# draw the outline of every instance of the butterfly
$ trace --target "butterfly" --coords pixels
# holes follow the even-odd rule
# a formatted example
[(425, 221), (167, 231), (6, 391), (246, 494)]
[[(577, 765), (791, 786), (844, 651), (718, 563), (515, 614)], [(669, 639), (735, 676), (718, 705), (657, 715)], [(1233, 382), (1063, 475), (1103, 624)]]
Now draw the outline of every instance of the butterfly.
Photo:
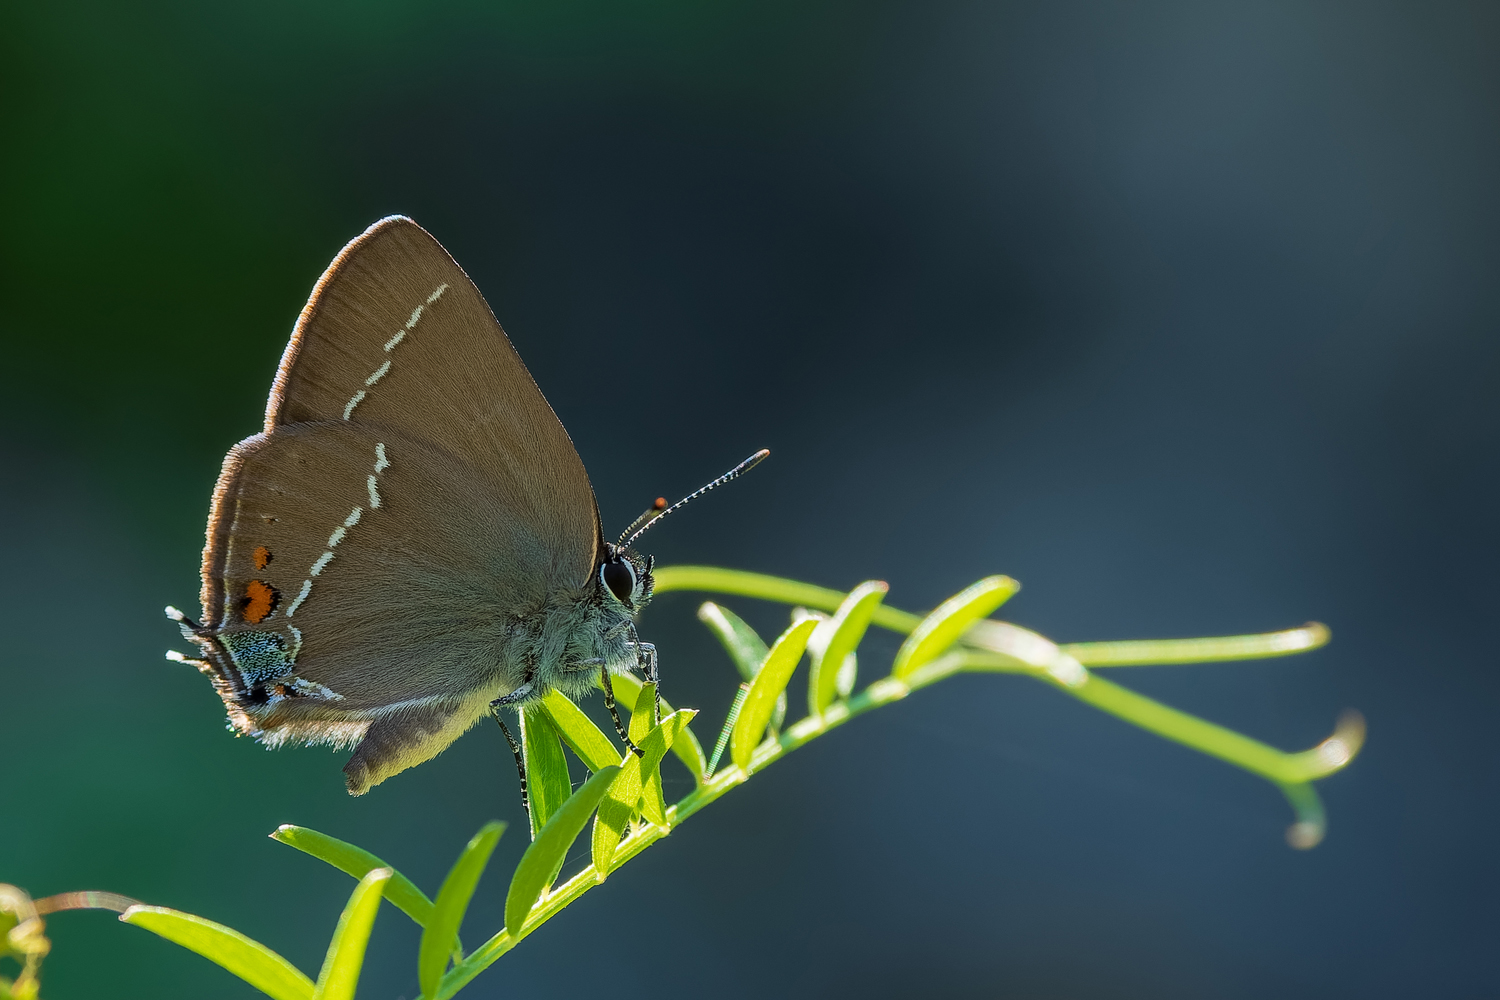
[(613, 543), (605, 539), (593, 489), (577, 450), (473, 282), (433, 237), (407, 217), (394, 216), (378, 222), (346, 246), (323, 274), (297, 322), (273, 382), (262, 430), (231, 448), (214, 489), (202, 565), (202, 622), (166, 609), (200, 655), (167, 654), (208, 674), (226, 709), (230, 728), (273, 747), (295, 742), (354, 748), (344, 771), (349, 792), (356, 795), (437, 754), (485, 716), (506, 705), (523, 707), (554, 690), (576, 700), (600, 683), (613, 715), (608, 676), (632, 671), (657, 680), (655, 648), (639, 639), (635, 621), (653, 596), (653, 561), (631, 545), (664, 514), (743, 472), (768, 454), (764, 450), (671, 508), (661, 500)]

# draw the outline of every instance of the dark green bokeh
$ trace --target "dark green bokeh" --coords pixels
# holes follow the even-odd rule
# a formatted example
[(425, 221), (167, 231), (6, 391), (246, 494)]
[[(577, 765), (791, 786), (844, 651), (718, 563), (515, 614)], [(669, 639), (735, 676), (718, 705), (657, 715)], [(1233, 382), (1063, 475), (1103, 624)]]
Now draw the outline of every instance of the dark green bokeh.
[[(1335, 645), (1305, 660), (1128, 674), (1124, 682), (1290, 749), (1312, 745), (1347, 704), (1371, 718), (1367, 755), (1329, 783), (1330, 840), (1305, 856), (1281, 844), (1286, 809), (1264, 785), (1016, 680), (964, 679), (841, 732), (696, 818), (480, 978), (466, 996), (644, 996), (653, 973), (671, 968), (693, 995), (1151, 997), (1477, 996), (1494, 993), (1493, 729), (1497, 262), (1495, 10), (1459, 4), (415, 4), (129, 5), (10, 4), (0, 16), (0, 333), (0, 503), (7, 571), (0, 578), (0, 877), (38, 893), (103, 888), (226, 921), (314, 971), (352, 881), (264, 837), (283, 821), (319, 828), (383, 855), (431, 892), (471, 833), (495, 816), (512, 824), (470, 909), (467, 941), (500, 926), (505, 878), (525, 844), (507, 751), (487, 728), (358, 801), (343, 795), (339, 755), (233, 740), (204, 679), (160, 658), (177, 640), (160, 607), (194, 608), (207, 497), (225, 448), (256, 429), (275, 363), (312, 282), (343, 243), (385, 213), (414, 215), (475, 277), (580, 447), (611, 526), (767, 444), (772, 462), (651, 538), (658, 559), (742, 566), (841, 586), (886, 577), (895, 605), (926, 608), (984, 573), (1009, 572), (1027, 586), (1005, 613), (1064, 640), (1235, 632), (1327, 620)], [(209, 963), (99, 913), (54, 917), (45, 997), (254, 996)], [(738, 678), (677, 595), (647, 616), (671, 700), (721, 718)], [(379, 920), (361, 996), (415, 996), (415, 930), (389, 909)], [(770, 634), (778, 613), (725, 601)], [(916, 761), (904, 748), (937, 741), (949, 757)]]

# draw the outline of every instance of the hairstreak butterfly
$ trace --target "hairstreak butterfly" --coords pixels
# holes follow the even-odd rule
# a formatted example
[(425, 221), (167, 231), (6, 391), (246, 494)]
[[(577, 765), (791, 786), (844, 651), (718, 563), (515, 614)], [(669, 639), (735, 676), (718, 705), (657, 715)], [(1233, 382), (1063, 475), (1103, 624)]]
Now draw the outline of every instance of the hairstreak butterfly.
[(214, 491), (202, 566), (202, 624), (168, 608), (202, 658), (170, 654), (210, 675), (234, 730), (273, 746), (294, 742), (354, 747), (344, 772), (353, 795), (436, 755), (496, 705), (523, 705), (555, 689), (576, 700), (601, 680), (609, 705), (609, 673), (638, 671), (655, 680), (655, 651), (636, 634), (635, 620), (652, 596), (652, 560), (631, 548), (636, 538), (666, 513), (748, 469), (767, 454), (764, 450), (671, 508), (660, 501), (612, 544), (605, 539), (592, 487), (577, 450), (473, 283), (436, 240), (408, 218), (391, 216), (346, 245), (321, 278), (303, 309), (274, 380), (262, 430), (229, 451)]

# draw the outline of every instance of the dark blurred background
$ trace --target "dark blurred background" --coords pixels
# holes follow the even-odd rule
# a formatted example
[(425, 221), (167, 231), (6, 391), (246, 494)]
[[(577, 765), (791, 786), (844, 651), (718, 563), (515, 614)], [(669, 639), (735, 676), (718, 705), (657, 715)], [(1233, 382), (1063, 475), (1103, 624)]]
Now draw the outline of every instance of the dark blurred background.
[[(1497, 249), (1497, 7), (1451, 3), (393, 3), (8, 4), (0, 18), (1, 444), (0, 876), (36, 893), (108, 888), (229, 923), (315, 971), (351, 881), (264, 837), (283, 821), (309, 825), (376, 850), (433, 892), (462, 843), (489, 817), (512, 821), (466, 924), (471, 944), (500, 925), (505, 879), (525, 844), (511, 760), (491, 727), (356, 801), (327, 749), (268, 751), (228, 735), (207, 682), (161, 654), (181, 642), (161, 606), (195, 609), (204, 518), (223, 451), (258, 428), (270, 379), (297, 312), (331, 255), (377, 217), (402, 211), (428, 227), (473, 275), (577, 443), (614, 527), (659, 494), (678, 496), (763, 444), (773, 461), (649, 538), (658, 560), (746, 567), (839, 587), (883, 577), (897, 606), (926, 609), (981, 575), (1005, 571), (1026, 585), (1003, 614), (1060, 640), (1224, 634), (1327, 621), (1334, 644), (1302, 659), (1115, 672), (1114, 680), (1290, 750), (1315, 745), (1346, 706), (1365, 712), (1371, 740), (1354, 766), (1320, 785), (1331, 815), (1327, 842), (1303, 854), (1282, 840), (1291, 814), (1273, 787), (1016, 677), (960, 677), (817, 741), (697, 817), (534, 936), (470, 987), (468, 997), (611, 997), (678, 996), (1149, 998), (1496, 996), (1496, 752)], [(254, 996), (207, 961), (98, 912), (53, 917), (47, 998)], [(669, 595), (646, 615), (674, 703), (702, 706), (710, 740), (737, 681), (684, 595)], [(360, 997), (414, 997), (416, 928), (389, 909), (378, 923)], [(784, 609), (728, 599), (768, 634), (785, 624)], [(888, 666), (893, 640), (867, 646), (865, 677)]]

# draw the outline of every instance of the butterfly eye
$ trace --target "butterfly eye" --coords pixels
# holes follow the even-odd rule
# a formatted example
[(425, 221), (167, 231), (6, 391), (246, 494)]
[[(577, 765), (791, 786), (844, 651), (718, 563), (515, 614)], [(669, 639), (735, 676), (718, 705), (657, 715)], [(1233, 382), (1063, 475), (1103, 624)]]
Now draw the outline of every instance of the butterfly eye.
[(635, 586), (636, 578), (635, 572), (628, 560), (619, 559), (602, 564), (600, 571), (600, 580), (621, 603), (628, 603)]

